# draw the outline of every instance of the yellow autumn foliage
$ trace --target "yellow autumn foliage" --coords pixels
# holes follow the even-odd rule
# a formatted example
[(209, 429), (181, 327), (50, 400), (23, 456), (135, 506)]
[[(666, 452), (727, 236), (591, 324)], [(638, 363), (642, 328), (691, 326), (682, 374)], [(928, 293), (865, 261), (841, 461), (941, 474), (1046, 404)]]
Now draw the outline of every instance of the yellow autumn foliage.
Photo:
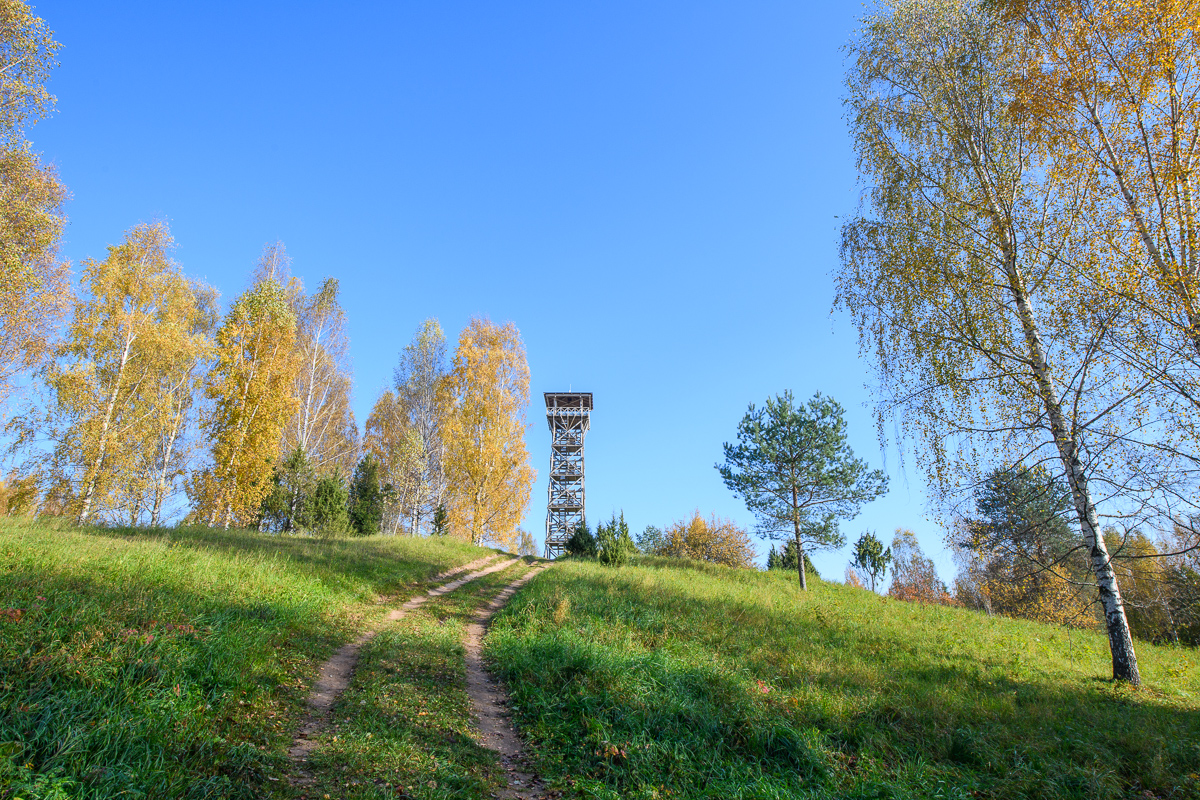
[(511, 322), (500, 325), (475, 317), (460, 334), (451, 369), (443, 381), (439, 395), (442, 410), (440, 435), (444, 451), (443, 465), (447, 484), (445, 499), (451, 534), (478, 544), (490, 542), (514, 552), (518, 545), (518, 528), (530, 501), (530, 489), (536, 476), (525, 446), (525, 415), (529, 400), (529, 369), (518, 329)]
[(730, 519), (718, 517), (714, 512), (707, 520), (696, 509), (690, 519), (674, 522), (665, 529), (661, 543), (655, 550), (655, 554), (669, 557), (688, 558), (738, 568), (748, 568), (753, 566), (756, 553), (748, 533)]
[(213, 406), (202, 425), (211, 445), (211, 466), (194, 474), (189, 490), (195, 517), (211, 526), (250, 526), (256, 523), (262, 502), (272, 488), (272, 472), (279, 459), (284, 424), (295, 414), (299, 404), (293, 393), (299, 365), (295, 344), (296, 317), (290, 300), (296, 289), (279, 281), (274, 267), (281, 257), (279, 245), (268, 245), (263, 254), (255, 283), (235, 301), (216, 334), (216, 362), (207, 377), (205, 391)]

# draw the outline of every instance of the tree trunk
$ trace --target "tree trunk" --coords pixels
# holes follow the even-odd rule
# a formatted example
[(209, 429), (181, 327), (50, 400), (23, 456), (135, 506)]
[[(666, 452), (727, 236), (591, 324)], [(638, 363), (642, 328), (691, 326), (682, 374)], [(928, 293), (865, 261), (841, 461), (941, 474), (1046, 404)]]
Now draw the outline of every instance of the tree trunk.
[(1010, 288), (1014, 298), (1028, 348), (1032, 370), (1068, 482), (1082, 535), (1089, 550), (1089, 558), (1103, 606), (1112, 659), (1113, 678), (1137, 685), (1141, 683), (1133, 641), (1112, 564), (1104, 542), (1095, 506), (1090, 494), (1087, 476), (1079, 456), (1079, 446), (1054, 395), (1040, 334), (1034, 320), (1029, 299), (1014, 256), (1009, 254), (1006, 259)]
[(806, 591), (807, 587), (804, 552), (801, 545), (799, 534), (797, 529), (795, 541), (797, 548), (797, 566), (801, 589)]
[(171, 428), (167, 443), (164, 450), (162, 469), (158, 477), (151, 514), (150, 527), (157, 527), (160, 519), (162, 503), (165, 497), (167, 486), (166, 476), (168, 472), (175, 445), (185, 412), (181, 411), (176, 415), (175, 421)]
[(797, 488), (794, 483), (791, 488), (793, 517), (794, 539), (796, 546), (798, 573), (801, 589), (807, 591), (806, 572), (804, 562), (804, 554), (801, 543), (799, 520), (797, 516), (797, 510), (799, 501)]
[(1010, 225), (1011, 219), (993, 191), (993, 186), (987, 175), (986, 161), (974, 144), (968, 140), (967, 149), (987, 198), (987, 209), (1003, 261), (1003, 268), (1022, 329), (1029, 364), (1071, 492), (1084, 543), (1088, 546), (1091, 564), (1104, 610), (1112, 660), (1113, 678), (1141, 685), (1132, 638), (1115, 575), (1102, 536), (1094, 503), (1090, 495), (1087, 477), (1079, 456), (1079, 443), (1063, 414), (1061, 405), (1055, 396), (1049, 366), (1024, 279), (1018, 266), (1016, 237)]
[(80, 524), (85, 524), (89, 515), (99, 474), (106, 451), (108, 440), (108, 434), (125, 368), (128, 362), (131, 346), (136, 337), (128, 336), (121, 359), (105, 409), (105, 414), (101, 427), (97, 444), (97, 454), (90, 471), (83, 494), (81, 510), (78, 520)]

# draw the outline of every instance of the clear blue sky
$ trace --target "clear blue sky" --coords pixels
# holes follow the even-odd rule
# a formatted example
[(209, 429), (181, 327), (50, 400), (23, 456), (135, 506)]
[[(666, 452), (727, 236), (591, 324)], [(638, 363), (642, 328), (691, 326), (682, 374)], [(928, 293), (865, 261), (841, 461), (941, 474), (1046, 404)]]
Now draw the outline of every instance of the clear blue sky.
[[(527, 3), (92, 2), (47, 0), (35, 6), (64, 46), (51, 85), (59, 110), (30, 134), (73, 192), (65, 252), (72, 260), (98, 255), (140, 221), (169, 220), (184, 270), (217, 286), (226, 301), (241, 291), (264, 242), (284, 240), (307, 287), (330, 274), (340, 278), (355, 367), (355, 409), (360, 425), (422, 318), (437, 316), (452, 340), (473, 314), (518, 324), (528, 350), (534, 396), (527, 442), (535, 465), (544, 476), (549, 445), (540, 392), (570, 388), (594, 392), (596, 407), (587, 452), (589, 516), (593, 521), (622, 508), (633, 528), (670, 523), (697, 508), (753, 523), (712, 468), (748, 404), (789, 388), (803, 399), (819, 389), (847, 406), (856, 452), (882, 465), (853, 329), (830, 310), (840, 222), (858, 201), (854, 164), (840, 102), (843, 52), (863, 6), (785, 2)], [(925, 519), (925, 491), (918, 475), (901, 473), (895, 450), (885, 454), (893, 490), (843, 527), (851, 539), (868, 527), (888, 536), (897, 525), (914, 528), (946, 577), (952, 572), (939, 527)], [(540, 539), (544, 518), (545, 478), (537, 482), (526, 525)], [(849, 557), (846, 551), (816, 557), (822, 574), (839, 579)]]

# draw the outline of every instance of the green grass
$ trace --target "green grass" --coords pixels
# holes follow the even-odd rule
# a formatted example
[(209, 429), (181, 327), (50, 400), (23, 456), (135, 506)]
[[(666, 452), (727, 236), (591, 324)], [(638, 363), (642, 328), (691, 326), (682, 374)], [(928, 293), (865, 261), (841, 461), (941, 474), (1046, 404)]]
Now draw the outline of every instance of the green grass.
[(277, 779), (288, 769), (286, 754), (319, 664), (338, 647), (385, 614), (384, 596), (407, 596), (439, 572), (489, 552), (451, 540), (377, 537), (328, 541), (206, 530), (82, 530), (5, 521), (0, 532), (0, 798), (254, 798), (286, 791)]
[(1107, 642), (1100, 633), (1074, 631), (951, 608), (909, 604), (821, 581), (802, 594), (794, 577), (645, 558), (630, 567), (615, 570), (592, 562), (565, 561), (530, 583), (495, 621), (486, 650), (509, 686), (519, 723), (545, 776), (570, 796), (610, 798), (907, 798), (1186, 798), (1200, 797), (1200, 671), (1197, 650), (1137, 645), (1145, 687), (1137, 692), (1111, 681)]
[(416, 798), (420, 800), (487, 799), (507, 784), (494, 754), (478, 745), (473, 738), (464, 659), (465, 628), (479, 609), (527, 569), (521, 563), (471, 583), (454, 592), (428, 602), (389, 627), (364, 648), (354, 680), (335, 711), (336, 726), (325, 735), (312, 760), (319, 781), (307, 791), (309, 796), (369, 800), (389, 798)]
[[(620, 570), (569, 559), (531, 581), (498, 617), (486, 642), (488, 656), (509, 685), (517, 720), (545, 779), (568, 796), (608, 798), (968, 798), (1200, 798), (1200, 657), (1195, 650), (1137, 646), (1146, 686), (1138, 692), (1111, 682), (1105, 637), (950, 608), (910, 605), (820, 581), (805, 595), (790, 576), (641, 558)], [(298, 790), (287, 785), (287, 753), (318, 665), (338, 646), (381, 620), (389, 605), (412, 596), (437, 573), (488, 552), (445, 539), (374, 538), (328, 542), (199, 529), (150, 532), (60, 529), (9, 523), (0, 530), (0, 800), (68, 798), (401, 798), (482, 800), (504, 785), (497, 759), (472, 739), (462, 643), (465, 626), (480, 606), (528, 567), (519, 566), (479, 579), (389, 624), (364, 648), (358, 671), (311, 760), (318, 785)]]

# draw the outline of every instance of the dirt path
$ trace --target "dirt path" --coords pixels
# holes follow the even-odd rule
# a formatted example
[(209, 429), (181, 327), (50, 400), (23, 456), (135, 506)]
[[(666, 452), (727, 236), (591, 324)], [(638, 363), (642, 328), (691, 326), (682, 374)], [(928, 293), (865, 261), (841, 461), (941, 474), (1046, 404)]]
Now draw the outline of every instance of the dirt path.
[[(308, 756), (318, 745), (318, 736), (328, 725), (330, 711), (350, 683), (362, 647), (378, 634), (379, 628), (364, 633), (354, 641), (343, 646), (324, 664), (308, 698), (309, 710), (288, 753), (295, 765), (293, 785), (307, 785), (312, 783), (312, 776), (305, 766)], [(517, 563), (521, 560), (513, 558), (502, 560), (431, 589), (411, 599), (388, 614), (386, 621), (396, 621), (429, 600), (445, 594), (486, 575), (501, 571)], [(495, 555), (482, 558), (437, 576), (436, 581), (488, 564), (501, 556)]]
[(511, 800), (535, 800), (542, 797), (545, 790), (543, 782), (532, 772), (521, 741), (512, 727), (507, 709), (510, 702), (506, 692), (488, 673), (482, 660), (482, 640), (491, 619), (508, 601), (519, 588), (547, 567), (543, 566), (527, 573), (504, 588), (486, 607), (482, 608), (467, 628), (466, 657), (468, 692), (480, 730), (478, 740), (481, 745), (498, 753), (507, 773), (508, 787), (495, 797)]

